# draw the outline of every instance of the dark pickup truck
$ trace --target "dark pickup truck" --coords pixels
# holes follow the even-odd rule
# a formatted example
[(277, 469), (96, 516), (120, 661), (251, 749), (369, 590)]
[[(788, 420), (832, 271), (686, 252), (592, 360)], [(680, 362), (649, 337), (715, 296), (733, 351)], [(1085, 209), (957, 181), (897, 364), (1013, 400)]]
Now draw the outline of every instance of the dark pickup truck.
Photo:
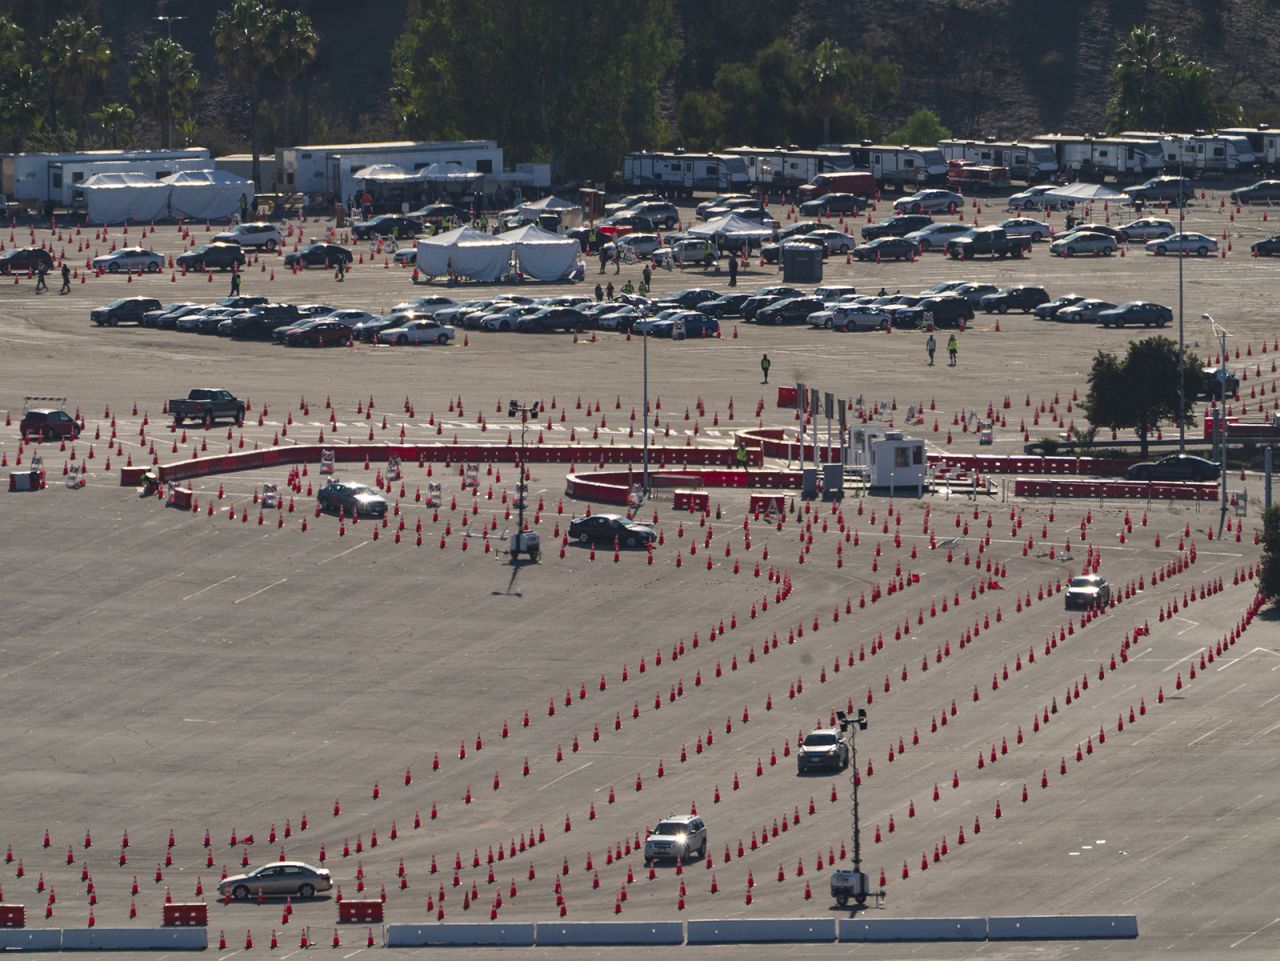
[(212, 426), (216, 419), (233, 419), (238, 425), (243, 423), (246, 406), (244, 402), (225, 390), (208, 388), (196, 388), (191, 390), (186, 398), (173, 399), (168, 402), (168, 410), (174, 421), (175, 426), (181, 426), (186, 420), (199, 421), (207, 428)]
[(975, 229), (971, 234), (948, 242), (945, 252), (953, 259), (972, 259), (979, 256), (997, 257), (1002, 259), (1011, 256), (1020, 258), (1031, 250), (1033, 240), (1029, 237), (1010, 237), (1000, 226)]

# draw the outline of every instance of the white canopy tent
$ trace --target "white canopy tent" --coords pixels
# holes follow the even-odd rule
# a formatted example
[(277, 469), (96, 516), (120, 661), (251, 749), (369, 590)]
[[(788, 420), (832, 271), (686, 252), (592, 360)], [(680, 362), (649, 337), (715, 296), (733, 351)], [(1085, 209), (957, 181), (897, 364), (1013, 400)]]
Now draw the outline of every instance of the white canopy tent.
[(511, 243), (521, 271), (527, 276), (540, 281), (556, 281), (565, 278), (576, 266), (581, 247), (578, 241), (546, 230), (533, 224), (497, 235), (496, 239)]
[(224, 219), (239, 211), (243, 204), (252, 206), (256, 189), (252, 181), (222, 170), (203, 170), (199, 171), (179, 171), (159, 181), (171, 187), (169, 202), (171, 216), (208, 221)]
[(1078, 203), (1097, 202), (1127, 202), (1131, 198), (1126, 194), (1103, 185), (1084, 182), (1076, 182), (1047, 192), (1049, 197), (1073, 200)]
[(418, 171), (413, 175), (422, 182), (429, 183), (459, 185), (463, 186), (474, 183), (484, 178), (485, 174), (473, 171), (467, 171), (458, 164), (444, 164), (437, 162)]
[(688, 236), (704, 238), (723, 237), (736, 240), (760, 240), (773, 238), (773, 229), (730, 213), (723, 217), (712, 219), (691, 228), (687, 231)]
[(410, 173), (395, 164), (374, 164), (359, 170), (353, 175), (353, 179), (371, 183), (400, 184), (420, 182), (420, 178), (416, 174)]
[(456, 275), (468, 277), (481, 282), (491, 282), (498, 279), (508, 268), (513, 247), (511, 241), (483, 233), (467, 226), (463, 226), (417, 242), (416, 266), (419, 271), (428, 276), (444, 276), (451, 271)]
[(88, 222), (102, 224), (114, 224), (128, 221), (149, 222), (169, 216), (170, 185), (147, 174), (130, 172), (97, 173), (82, 182), (78, 187), (85, 193)]
[(535, 220), (544, 213), (564, 211), (581, 210), (580, 205), (571, 202), (554, 196), (550, 196), (538, 200), (522, 204), (518, 209), (518, 214), (525, 219)]

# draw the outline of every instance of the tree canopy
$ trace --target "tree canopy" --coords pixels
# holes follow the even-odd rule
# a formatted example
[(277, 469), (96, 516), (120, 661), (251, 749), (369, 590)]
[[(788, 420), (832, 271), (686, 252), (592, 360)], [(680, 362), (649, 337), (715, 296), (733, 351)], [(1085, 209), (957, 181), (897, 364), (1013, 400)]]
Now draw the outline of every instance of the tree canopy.
[(1238, 111), (1215, 93), (1215, 75), (1213, 69), (1186, 56), (1178, 47), (1173, 38), (1163, 34), (1156, 27), (1140, 26), (1134, 27), (1117, 51), (1117, 60), (1112, 70), (1115, 90), (1107, 105), (1107, 119), (1111, 130), (1191, 131), (1211, 128), (1230, 118)]
[[(1138, 437), (1143, 458), (1148, 454), (1150, 433), (1166, 420), (1177, 420), (1179, 413), (1179, 372), (1177, 343), (1165, 337), (1157, 336), (1130, 343), (1126, 356), (1122, 360), (1110, 352), (1098, 351), (1088, 378), (1089, 390), (1083, 405), (1090, 423), (1096, 427), (1115, 429), (1133, 429)], [(1203, 369), (1201, 361), (1191, 352), (1185, 354), (1184, 404), (1181, 409), (1184, 418), (1190, 416), (1196, 399), (1203, 390)]]
[(195, 70), (192, 56), (180, 43), (167, 39), (160, 39), (143, 49), (135, 60), (129, 82), (129, 91), (140, 111), (155, 121), (160, 129), (163, 148), (172, 146), (172, 129), (174, 121), (183, 117), (190, 110), (193, 94), (199, 85), (199, 76)]

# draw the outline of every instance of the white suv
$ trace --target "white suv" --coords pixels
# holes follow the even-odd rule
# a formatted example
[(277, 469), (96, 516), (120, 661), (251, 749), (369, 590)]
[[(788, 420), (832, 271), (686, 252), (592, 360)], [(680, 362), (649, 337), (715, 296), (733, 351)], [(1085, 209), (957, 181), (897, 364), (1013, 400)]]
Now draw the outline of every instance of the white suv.
[(690, 861), (695, 857), (705, 857), (708, 843), (706, 826), (699, 816), (673, 816), (664, 819), (655, 826), (646, 839), (644, 847), (645, 861), (674, 860)]
[(279, 229), (269, 223), (240, 223), (228, 231), (219, 233), (214, 236), (213, 241), (233, 241), (239, 243), (243, 247), (264, 248), (268, 251), (273, 251), (279, 246), (283, 244), (283, 237)]

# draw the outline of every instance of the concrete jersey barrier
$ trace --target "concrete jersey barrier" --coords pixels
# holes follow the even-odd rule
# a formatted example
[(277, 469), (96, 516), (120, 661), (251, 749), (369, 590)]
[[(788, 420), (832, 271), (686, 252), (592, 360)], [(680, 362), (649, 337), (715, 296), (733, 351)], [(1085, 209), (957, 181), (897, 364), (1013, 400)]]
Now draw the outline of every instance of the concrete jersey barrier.
[(692, 920), (687, 922), (688, 944), (770, 943), (834, 942), (836, 938), (836, 919), (832, 918), (817, 919), (748, 919)]
[(1135, 938), (1139, 936), (1136, 916), (1132, 915), (1065, 915), (1056, 916), (988, 917), (987, 940), (1065, 940)]
[(420, 924), (390, 924), (385, 927), (387, 947), (465, 946), (532, 947), (535, 943), (535, 923), (424, 923)]
[(120, 928), (95, 927), (79, 929), (63, 929), (61, 933), (61, 951), (88, 950), (154, 950), (159, 951), (182, 950), (205, 950), (208, 946), (208, 931), (202, 927), (166, 928)]
[(62, 929), (0, 929), (0, 950), (43, 952), (60, 950), (62, 945)]
[(966, 918), (908, 918), (900, 919), (856, 917), (838, 920), (838, 936), (841, 943), (866, 942), (987, 941), (987, 919), (982, 917)]
[(684, 923), (680, 921), (659, 921), (655, 922), (608, 922), (538, 923), (536, 931), (537, 946), (596, 945), (682, 945), (685, 939)]

